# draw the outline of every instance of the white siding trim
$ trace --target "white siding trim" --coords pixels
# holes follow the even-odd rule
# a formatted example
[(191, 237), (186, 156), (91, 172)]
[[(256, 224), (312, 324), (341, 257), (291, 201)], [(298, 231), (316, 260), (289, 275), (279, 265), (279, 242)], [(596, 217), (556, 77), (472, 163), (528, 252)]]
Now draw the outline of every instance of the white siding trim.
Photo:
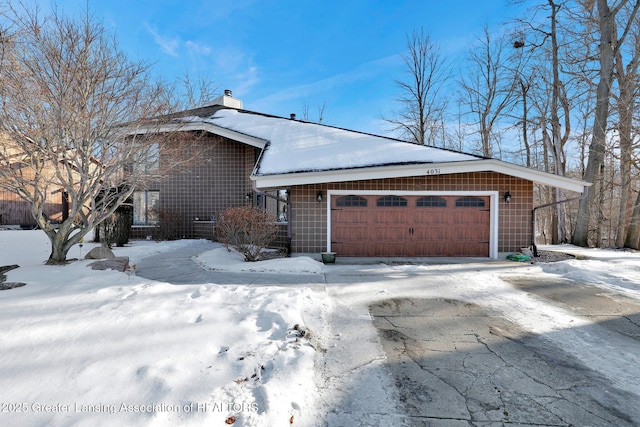
[(489, 258), (498, 259), (499, 196), (499, 191), (409, 191), (387, 190), (328, 190), (326, 200), (327, 236), (327, 251), (331, 251), (331, 202), (332, 196), (349, 195), (384, 195), (429, 196), (433, 195), (444, 196), (490, 196), (490, 231)]
[(217, 126), (210, 123), (198, 122), (185, 122), (181, 123), (175, 123), (163, 124), (156, 126), (128, 126), (118, 130), (119, 132), (128, 135), (132, 135), (152, 133), (173, 132), (198, 131), (202, 131), (217, 135), (255, 147), (263, 149), (268, 144), (266, 140), (239, 132)]
[(592, 186), (588, 182), (552, 174), (493, 159), (481, 159), (479, 160), (428, 164), (381, 166), (342, 170), (295, 173), (280, 175), (252, 175), (251, 179), (255, 180), (257, 188), (282, 187), (300, 185), (390, 178), (419, 176), (432, 176), (471, 172), (495, 172), (524, 179), (541, 184), (576, 192), (583, 193), (585, 187)]

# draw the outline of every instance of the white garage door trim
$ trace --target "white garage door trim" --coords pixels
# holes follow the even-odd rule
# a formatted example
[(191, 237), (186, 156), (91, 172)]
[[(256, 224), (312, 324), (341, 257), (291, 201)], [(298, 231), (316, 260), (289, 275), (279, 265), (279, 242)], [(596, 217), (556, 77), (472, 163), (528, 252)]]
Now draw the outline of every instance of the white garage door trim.
[(498, 191), (404, 191), (382, 190), (328, 190), (326, 200), (327, 236), (327, 250), (331, 252), (331, 202), (332, 196), (353, 195), (382, 195), (415, 196), (490, 196), (490, 231), (489, 258), (498, 259), (498, 231), (499, 195)]

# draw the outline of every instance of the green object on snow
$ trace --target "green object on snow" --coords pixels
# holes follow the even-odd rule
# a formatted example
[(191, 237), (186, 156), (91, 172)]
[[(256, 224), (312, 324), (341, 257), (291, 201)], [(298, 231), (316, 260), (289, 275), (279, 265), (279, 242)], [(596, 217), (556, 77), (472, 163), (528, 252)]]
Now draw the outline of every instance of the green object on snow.
[(518, 253), (515, 253), (507, 255), (506, 259), (514, 261), (522, 262), (526, 262), (531, 260), (531, 257), (528, 256), (523, 254)]

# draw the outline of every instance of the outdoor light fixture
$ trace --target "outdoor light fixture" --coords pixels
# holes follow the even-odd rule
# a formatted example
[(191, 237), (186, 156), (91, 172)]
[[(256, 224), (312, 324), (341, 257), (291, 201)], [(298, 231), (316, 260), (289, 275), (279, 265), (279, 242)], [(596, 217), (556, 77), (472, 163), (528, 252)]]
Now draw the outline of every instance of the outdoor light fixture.
[(323, 193), (319, 192), (316, 197), (317, 202), (322, 202), (323, 198), (322, 194)]
[(251, 199), (252, 195), (252, 193), (250, 192), (248, 193), (247, 193), (245, 197), (247, 201), (248, 200)]
[(512, 195), (511, 197), (511, 195), (509, 191), (507, 191), (504, 195), (504, 200), (506, 203), (510, 203)]

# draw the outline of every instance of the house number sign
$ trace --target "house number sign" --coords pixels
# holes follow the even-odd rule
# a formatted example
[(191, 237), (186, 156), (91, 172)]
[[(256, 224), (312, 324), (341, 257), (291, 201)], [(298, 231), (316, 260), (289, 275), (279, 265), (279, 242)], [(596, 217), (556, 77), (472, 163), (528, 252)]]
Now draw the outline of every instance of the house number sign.
[(426, 170), (426, 175), (439, 175), (441, 172), (440, 168), (432, 168), (434, 169), (430, 169)]

